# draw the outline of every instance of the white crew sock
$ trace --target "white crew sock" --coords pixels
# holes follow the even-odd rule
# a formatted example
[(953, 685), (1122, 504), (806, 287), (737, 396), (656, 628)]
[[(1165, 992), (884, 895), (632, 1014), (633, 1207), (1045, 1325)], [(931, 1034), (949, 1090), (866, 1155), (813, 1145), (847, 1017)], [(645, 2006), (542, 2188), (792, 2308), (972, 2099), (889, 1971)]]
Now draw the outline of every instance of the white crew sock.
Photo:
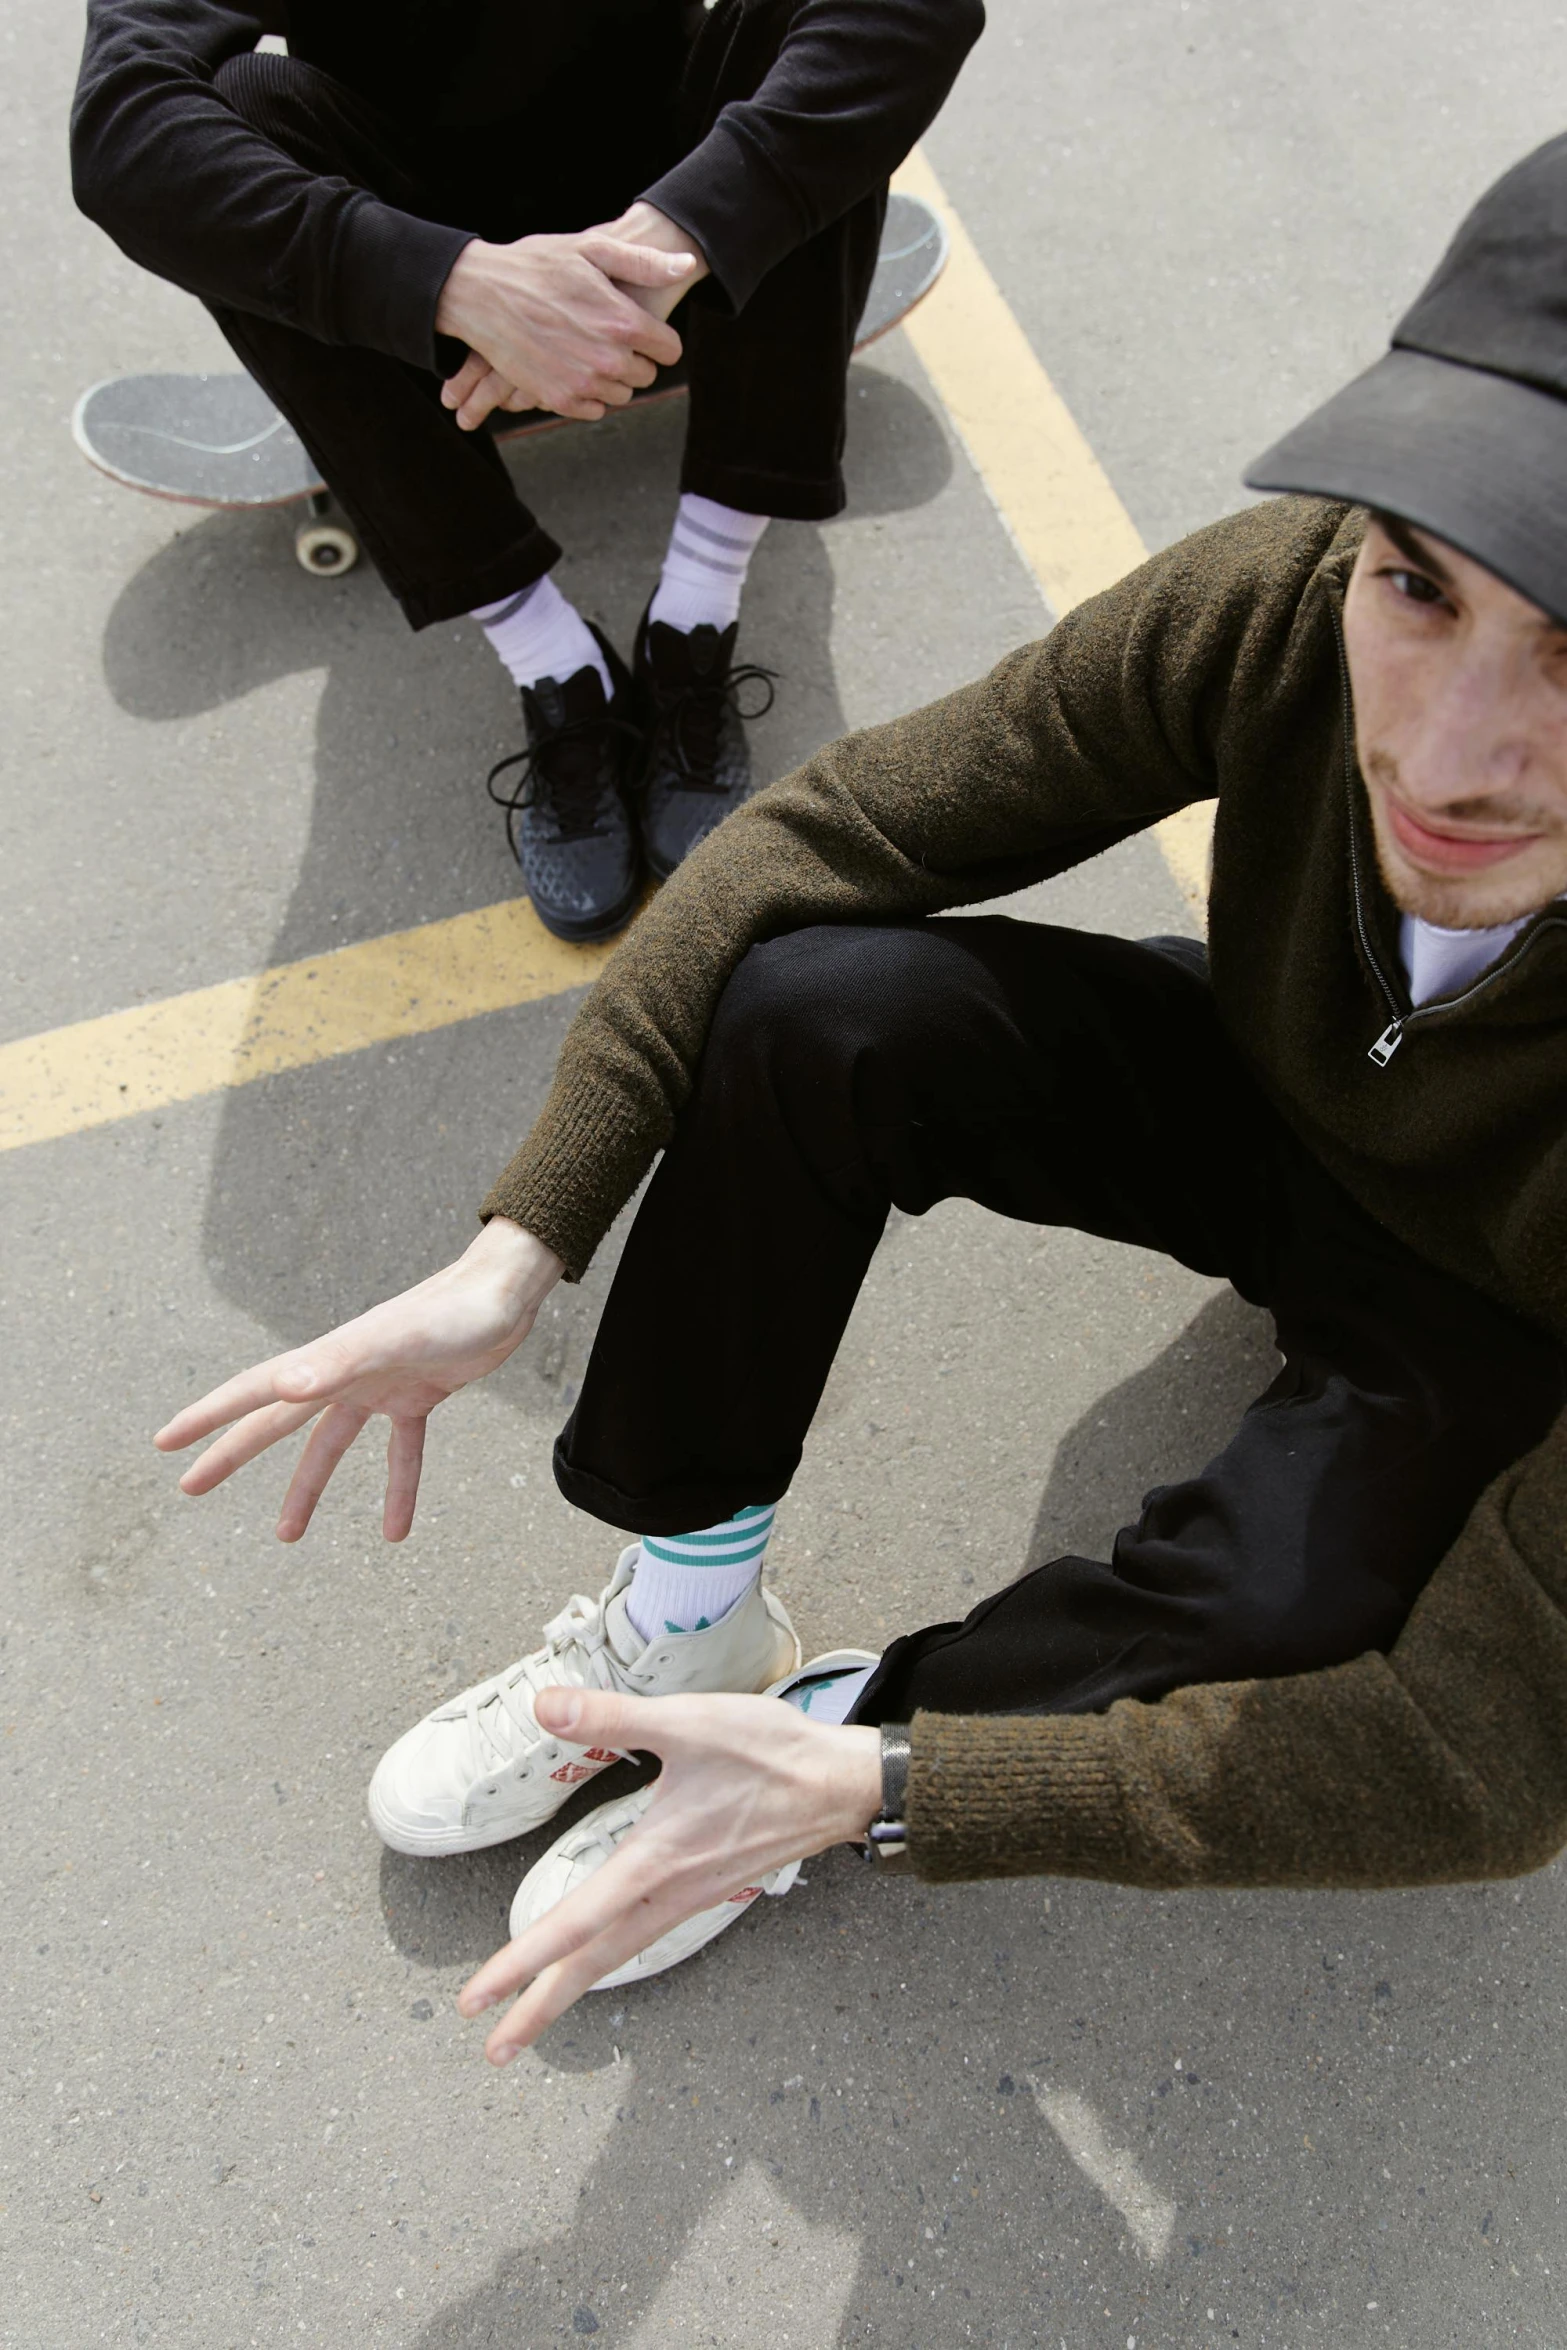
[(662, 1633), (704, 1630), (713, 1625), (758, 1582), (777, 1505), (758, 1505), (741, 1510), (732, 1519), (714, 1527), (676, 1536), (643, 1536), (626, 1605), (631, 1625), (648, 1641)]
[(749, 562), (770, 518), (739, 511), (693, 493), (682, 494), (659, 582), (649, 610), (649, 624), (660, 622), (685, 633), (707, 623), (722, 632), (737, 620)]
[(868, 1666), (844, 1668), (824, 1676), (803, 1678), (785, 1693), (785, 1702), (795, 1706), (813, 1721), (831, 1726), (842, 1725), (878, 1665), (874, 1663)]
[(550, 677), (562, 684), (586, 665), (598, 668), (607, 701), (613, 697), (613, 684), (600, 647), (582, 616), (546, 574), (515, 595), (471, 612), (518, 687), (530, 687)]

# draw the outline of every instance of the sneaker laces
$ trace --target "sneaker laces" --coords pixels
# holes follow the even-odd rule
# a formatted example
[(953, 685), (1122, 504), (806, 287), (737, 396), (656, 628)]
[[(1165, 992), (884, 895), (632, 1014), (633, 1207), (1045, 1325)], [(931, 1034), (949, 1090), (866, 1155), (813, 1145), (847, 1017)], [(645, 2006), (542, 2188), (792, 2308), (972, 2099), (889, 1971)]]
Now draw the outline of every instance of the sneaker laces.
[[(640, 730), (631, 723), (603, 712), (564, 722), (541, 733), (540, 738), (497, 762), (485, 780), (490, 800), (506, 813), (508, 838), (515, 857), (519, 855), (516, 830), (517, 819), (527, 808), (543, 802), (555, 817), (562, 840), (602, 836), (603, 828), (597, 821), (606, 789), (597, 752), (607, 731), (640, 743)], [(514, 769), (521, 769), (511, 786), (499, 786), (499, 779)]]
[[(650, 766), (666, 749), (677, 773), (689, 788), (724, 795), (728, 788), (717, 780), (716, 765), (722, 719), (726, 709), (750, 724), (762, 718), (773, 708), (778, 671), (749, 662), (724, 669), (711, 676), (698, 677), (657, 693), (651, 748)], [(767, 697), (753, 708), (743, 707), (739, 688), (761, 683)]]
[(482, 1775), (512, 1764), (520, 1746), (531, 1746), (548, 1735), (539, 1727), (532, 1702), (544, 1688), (563, 1686), (617, 1689), (614, 1655), (609, 1646), (601, 1601), (577, 1593), (544, 1628), (544, 1645), (507, 1670), (468, 1690), (464, 1700), (473, 1753)]

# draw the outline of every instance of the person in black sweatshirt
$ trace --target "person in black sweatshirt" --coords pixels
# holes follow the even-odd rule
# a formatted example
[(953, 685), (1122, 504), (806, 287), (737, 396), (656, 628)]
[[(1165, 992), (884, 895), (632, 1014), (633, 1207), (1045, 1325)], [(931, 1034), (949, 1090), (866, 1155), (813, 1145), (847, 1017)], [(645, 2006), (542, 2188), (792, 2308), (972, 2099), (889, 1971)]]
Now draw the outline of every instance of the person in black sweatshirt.
[[(665, 875), (752, 786), (736, 688), (759, 673), (734, 664), (740, 587), (768, 517), (823, 519), (841, 510), (846, 367), (875, 264), (889, 175), (935, 115), (984, 21), (976, 0), (481, 0), (135, 0), (88, 0), (86, 43), (71, 123), (76, 201), (137, 263), (200, 296), (249, 371), (292, 423), (413, 626), (474, 614), (521, 689), (527, 746), (491, 776), (536, 912), (560, 937), (601, 938), (630, 917), (646, 864)], [(519, 500), (486, 425), (532, 408), (594, 420), (679, 363), (691, 386), (680, 503), (665, 565), (627, 666), (548, 578), (561, 548)]]

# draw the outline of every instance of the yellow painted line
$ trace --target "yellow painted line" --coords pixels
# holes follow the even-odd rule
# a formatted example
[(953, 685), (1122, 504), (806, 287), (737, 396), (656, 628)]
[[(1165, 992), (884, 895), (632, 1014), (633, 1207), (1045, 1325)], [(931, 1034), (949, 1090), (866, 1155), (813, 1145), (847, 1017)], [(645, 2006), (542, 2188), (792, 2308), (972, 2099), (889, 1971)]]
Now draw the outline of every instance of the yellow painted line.
[[(0, 1046), (0, 1151), (55, 1138), (585, 985), (595, 978), (611, 949), (567, 946), (546, 932), (524, 899), (518, 899)], [(1058, 617), (1145, 559), (1138, 532), (918, 149), (896, 182), (944, 215), (952, 244), (949, 263), (939, 282), (904, 328), (1022, 558)], [(1210, 811), (1200, 807), (1167, 820), (1155, 833), (1175, 878), (1200, 912), (1204, 898)]]
[(1057, 615), (1106, 588), (1146, 559), (1146, 550), (1128, 513), (1026, 337), (921, 150), (913, 152), (893, 184), (931, 205), (944, 219), (951, 239), (948, 266), (932, 290), (903, 326), (1020, 552)]
[[(1106, 588), (1146, 559), (1146, 549), (1130, 516), (1008, 305), (922, 150), (916, 148), (894, 180), (895, 187), (928, 203), (946, 222), (950, 241), (949, 263), (937, 284), (903, 327), (1025, 564), (1057, 617)], [(1170, 816), (1154, 832), (1176, 881), (1200, 915), (1205, 906), (1212, 802)]]
[(523, 898), (273, 968), (259, 977), (226, 982), (0, 1046), (0, 1151), (17, 1148), (254, 1081), (375, 1044), (425, 1033), (592, 982), (608, 957), (610, 946), (576, 947), (554, 939)]

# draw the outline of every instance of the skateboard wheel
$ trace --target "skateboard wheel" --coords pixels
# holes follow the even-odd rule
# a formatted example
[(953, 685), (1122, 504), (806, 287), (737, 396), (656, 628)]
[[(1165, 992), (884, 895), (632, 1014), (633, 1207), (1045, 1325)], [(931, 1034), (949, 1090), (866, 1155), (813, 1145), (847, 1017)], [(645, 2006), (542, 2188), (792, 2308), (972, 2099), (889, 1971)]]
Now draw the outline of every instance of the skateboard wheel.
[(296, 558), (306, 571), (317, 577), (337, 576), (351, 569), (358, 560), (360, 549), (353, 532), (342, 523), (312, 519), (299, 525), (295, 537)]

